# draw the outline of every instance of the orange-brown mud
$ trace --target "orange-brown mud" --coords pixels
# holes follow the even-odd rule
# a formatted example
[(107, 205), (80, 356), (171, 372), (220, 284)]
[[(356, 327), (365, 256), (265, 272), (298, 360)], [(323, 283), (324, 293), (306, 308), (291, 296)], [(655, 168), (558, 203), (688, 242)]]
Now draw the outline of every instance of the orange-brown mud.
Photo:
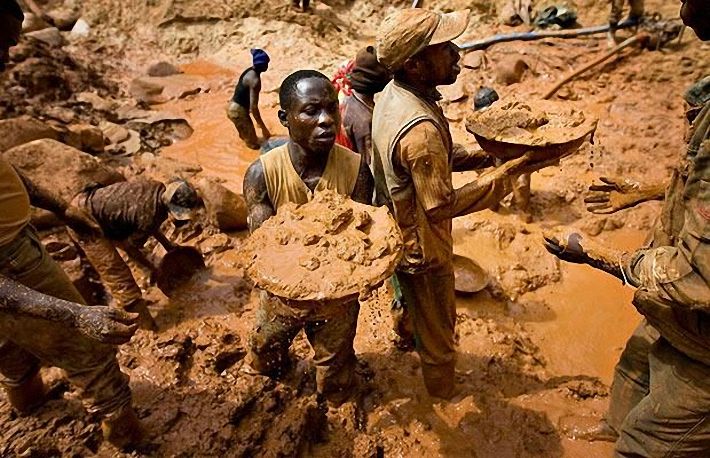
[[(177, 238), (208, 253), (208, 270), (170, 300), (142, 280), (161, 331), (154, 334), (141, 331), (120, 350), (120, 360), (131, 378), (136, 409), (152, 434), (153, 456), (347, 456), (608, 457), (613, 445), (571, 440), (562, 432), (561, 423), (592, 423), (606, 410), (613, 367), (639, 317), (630, 303), (632, 290), (611, 277), (587, 267), (560, 263), (542, 248), (542, 230), (575, 227), (586, 236), (630, 250), (641, 245), (661, 206), (656, 201), (604, 217), (585, 212), (582, 193), (599, 175), (619, 175), (645, 182), (665, 179), (683, 151), (685, 129), (683, 91), (707, 72), (709, 49), (687, 31), (682, 45), (656, 52), (631, 49), (561, 88), (556, 100), (572, 100), (600, 114), (595, 143), (532, 176), (531, 223), (522, 222), (507, 199), (497, 212), (487, 211), (454, 220), (455, 252), (474, 259), (490, 273), (492, 283), (482, 292), (457, 299), (458, 381), (463, 393), (450, 403), (436, 403), (425, 394), (416, 353), (401, 352), (391, 343), (390, 288), (385, 286), (362, 305), (355, 347), (360, 363), (358, 372), (370, 389), (339, 408), (325, 406), (316, 399), (310, 349), (302, 333), (291, 348), (297, 364), (282, 381), (241, 373), (257, 302), (240, 260), (239, 248), (246, 233), (222, 234), (206, 229)], [(96, 0), (83, 5), (94, 35), (69, 45), (71, 52), (102, 56), (124, 89), (133, 78), (144, 75), (147, 65), (159, 59), (172, 59), (209, 89), (153, 108), (185, 116), (195, 131), (190, 138), (163, 149), (151, 161), (166, 165), (169, 158), (187, 165), (173, 170), (188, 176), (211, 174), (239, 193), (244, 169), (259, 153), (244, 148), (224, 112), (236, 78), (248, 63), (248, 47), (265, 47), (273, 57), (271, 69), (264, 77), (261, 112), (273, 133), (284, 133), (276, 118), (278, 81), (297, 68), (315, 68), (330, 72), (373, 38), (375, 29), (387, 11), (406, 6), (410, 1), (316, 1), (313, 15), (292, 13), (281, 0), (232, 2), (221, 0), (138, 2)], [(445, 109), (456, 142), (478, 147), (463, 123), (480, 85), (490, 85), (505, 97), (540, 97), (562, 74), (606, 51), (604, 36), (580, 39), (500, 44), (477, 54), (454, 87), (443, 88)], [(0, 456), (36, 456), (121, 456), (101, 440), (97, 424), (82, 411), (78, 398), (56, 370), (48, 370), (47, 379), (56, 382), (53, 399), (32, 417), (18, 418), (0, 397)], [(450, 8), (474, 7), (471, 24), (462, 41), (513, 29), (496, 25), (492, 2), (435, 0), (428, 6)], [(521, 82), (506, 87), (495, 83), (495, 64), (510, 58), (524, 59), (529, 68)], [(578, 0), (579, 20), (584, 26), (606, 22), (608, 1)], [(676, 17), (678, 3), (647, 0), (647, 9)], [(129, 162), (121, 168), (126, 174), (154, 172)], [(454, 174), (456, 187), (475, 177), (474, 171)]]

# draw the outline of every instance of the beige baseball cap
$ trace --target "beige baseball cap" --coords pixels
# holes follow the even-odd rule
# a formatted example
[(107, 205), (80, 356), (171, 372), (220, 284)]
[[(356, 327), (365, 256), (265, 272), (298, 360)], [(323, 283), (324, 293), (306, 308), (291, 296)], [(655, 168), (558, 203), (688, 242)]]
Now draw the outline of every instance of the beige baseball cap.
[(386, 17), (379, 29), (377, 35), (376, 50), (379, 61), (391, 71), (397, 71), (410, 58), (426, 47), (450, 41), (458, 37), (466, 30), (469, 20), (470, 9), (449, 13), (441, 13), (418, 8), (400, 10)]

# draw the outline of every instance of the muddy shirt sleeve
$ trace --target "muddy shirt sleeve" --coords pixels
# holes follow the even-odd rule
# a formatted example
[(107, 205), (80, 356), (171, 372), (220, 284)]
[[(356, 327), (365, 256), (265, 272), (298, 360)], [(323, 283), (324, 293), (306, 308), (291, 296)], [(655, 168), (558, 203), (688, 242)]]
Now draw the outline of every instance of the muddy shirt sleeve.
[(632, 259), (630, 267), (633, 280), (643, 287), (665, 299), (681, 305), (689, 309), (710, 311), (710, 154), (705, 154), (697, 159), (696, 165), (688, 178), (684, 191), (684, 223), (674, 246), (663, 246), (638, 251)]
[(495, 165), (494, 157), (481, 150), (468, 150), (463, 145), (455, 144), (452, 151), (452, 170), (457, 172), (462, 171), (477, 170)]
[(447, 148), (437, 128), (430, 122), (421, 122), (408, 131), (398, 143), (399, 159), (402, 167), (410, 173), (416, 190), (417, 198), (431, 220), (435, 222), (481, 210), (489, 207), (500, 200), (504, 194), (500, 188), (505, 186), (500, 180), (489, 182), (472, 182), (461, 188), (454, 189), (451, 182), (451, 167)]

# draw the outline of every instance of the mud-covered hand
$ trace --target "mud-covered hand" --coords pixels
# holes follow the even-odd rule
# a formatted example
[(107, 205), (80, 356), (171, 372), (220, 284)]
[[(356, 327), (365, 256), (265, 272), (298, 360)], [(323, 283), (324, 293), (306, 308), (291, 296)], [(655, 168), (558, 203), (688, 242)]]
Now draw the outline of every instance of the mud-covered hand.
[(85, 306), (79, 308), (74, 316), (74, 325), (84, 335), (105, 344), (119, 345), (128, 342), (138, 328), (139, 313), (131, 313), (118, 309), (101, 306)]
[(601, 177), (600, 180), (602, 182), (591, 185), (584, 199), (588, 211), (597, 214), (610, 214), (626, 208), (632, 207), (639, 203), (649, 199), (647, 191), (641, 187), (640, 183), (628, 179)]
[(588, 263), (589, 257), (580, 243), (582, 239), (581, 235), (575, 232), (567, 234), (553, 234), (547, 233), (543, 236), (546, 249), (552, 254), (565, 261), (575, 263)]
[(628, 278), (623, 266), (628, 266), (631, 255), (627, 252), (600, 244), (589, 238), (585, 239), (578, 233), (563, 231), (555, 233), (545, 232), (544, 237), (544, 242), (547, 250), (562, 260), (573, 263), (582, 263), (615, 276), (626, 282)]

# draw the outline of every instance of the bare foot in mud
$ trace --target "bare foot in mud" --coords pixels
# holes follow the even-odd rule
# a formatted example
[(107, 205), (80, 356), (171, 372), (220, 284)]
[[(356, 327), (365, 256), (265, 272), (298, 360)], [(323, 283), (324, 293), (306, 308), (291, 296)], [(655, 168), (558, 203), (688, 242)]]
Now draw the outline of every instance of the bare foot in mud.
[(559, 422), (559, 428), (568, 438), (576, 440), (585, 440), (591, 442), (599, 441), (610, 442), (614, 442), (618, 439), (618, 435), (604, 419), (598, 420), (586, 417), (581, 417), (573, 415), (562, 417)]

